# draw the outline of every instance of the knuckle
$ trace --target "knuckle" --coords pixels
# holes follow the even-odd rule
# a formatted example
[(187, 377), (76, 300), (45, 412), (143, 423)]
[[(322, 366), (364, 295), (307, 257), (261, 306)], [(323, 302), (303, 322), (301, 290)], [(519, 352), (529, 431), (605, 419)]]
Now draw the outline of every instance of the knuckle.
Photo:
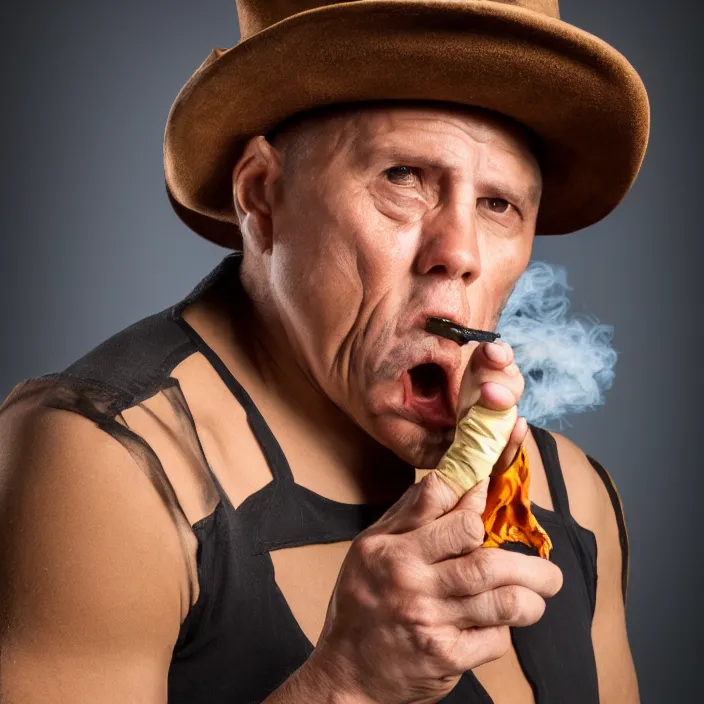
[(365, 569), (381, 584), (393, 591), (411, 591), (424, 577), (422, 567), (417, 558), (405, 541), (397, 536), (377, 536), (371, 545), (365, 540), (366, 545), (362, 546), (362, 561)]
[(454, 556), (459, 556), (467, 549), (467, 534), (465, 529), (466, 519), (463, 514), (455, 518), (448, 517), (439, 525), (439, 532), (436, 538), (444, 550)]
[(356, 550), (359, 561), (363, 569), (393, 583), (404, 584), (412, 562), (412, 558), (407, 550), (395, 536), (383, 535), (366, 535), (356, 540)]
[(415, 501), (417, 507), (421, 507), (424, 503), (429, 502), (435, 492), (435, 485), (438, 478), (436, 473), (430, 471), (420, 482), (415, 485), (416, 489)]
[(470, 509), (458, 509), (455, 515), (447, 515), (439, 525), (433, 537), (433, 541), (438, 543), (442, 548), (453, 556), (460, 556), (475, 550), (483, 543), (485, 532), (483, 521), (478, 513)]
[(522, 610), (522, 599), (521, 588), (514, 586), (508, 586), (496, 591), (496, 616), (499, 621), (510, 623), (519, 620)]
[(410, 595), (396, 600), (392, 608), (392, 616), (396, 622), (400, 623), (415, 630), (423, 630), (431, 627), (435, 622), (435, 609), (431, 599), (420, 595)]
[(430, 516), (437, 515), (437, 511), (440, 510), (445, 513), (453, 506), (449, 503), (452, 490), (448, 490), (448, 486), (442, 479), (437, 472), (429, 472), (422, 481), (415, 485), (418, 487), (414, 505), (414, 511), (419, 516)]
[(385, 536), (379, 535), (364, 535), (359, 537), (355, 541), (355, 545), (356, 551), (363, 565), (368, 567), (374, 564), (380, 557), (384, 551)]
[(443, 629), (422, 627), (414, 630), (413, 635), (413, 643), (415, 648), (419, 651), (430, 657), (446, 663), (451, 664), (453, 659), (453, 652), (457, 637), (451, 636)]
[(339, 603), (348, 604), (353, 604), (355, 609), (362, 609), (368, 612), (372, 612), (377, 610), (381, 602), (379, 594), (374, 584), (363, 578), (361, 575), (355, 574), (350, 578), (341, 580), (336, 590)]
[(415, 582), (414, 575), (415, 572), (412, 565), (404, 560), (388, 555), (384, 561), (382, 576), (384, 580), (392, 590), (405, 591), (409, 590), (413, 587)]
[(515, 362), (511, 362), (504, 370), (507, 375), (511, 377), (517, 376), (521, 373), (519, 367)]
[(472, 587), (472, 592), (477, 593), (484, 591), (494, 583), (496, 572), (496, 565), (494, 564), (493, 553), (488, 549), (478, 549), (471, 553), (467, 562), (467, 578), (468, 582)]
[(461, 528), (463, 536), (463, 544), (471, 543), (471, 547), (480, 546), (484, 539), (485, 529), (481, 516), (476, 512), (469, 510), (462, 510)]

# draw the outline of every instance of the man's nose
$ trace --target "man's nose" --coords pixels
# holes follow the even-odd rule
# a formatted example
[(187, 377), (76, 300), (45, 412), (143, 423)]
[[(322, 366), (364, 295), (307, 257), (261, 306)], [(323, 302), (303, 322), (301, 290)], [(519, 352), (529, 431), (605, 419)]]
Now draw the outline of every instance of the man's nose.
[(436, 273), (445, 275), (451, 279), (462, 279), (467, 283), (476, 279), (481, 274), (481, 263), (476, 216), (476, 206), (473, 198), (447, 202), (425, 217), (417, 265), (420, 274)]

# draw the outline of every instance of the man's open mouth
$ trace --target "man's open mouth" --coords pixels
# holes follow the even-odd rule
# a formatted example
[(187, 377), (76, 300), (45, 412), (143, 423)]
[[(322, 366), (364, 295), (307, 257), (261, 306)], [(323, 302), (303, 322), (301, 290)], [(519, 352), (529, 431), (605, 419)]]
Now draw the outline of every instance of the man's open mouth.
[(449, 397), (449, 381), (445, 371), (441, 365), (434, 363), (422, 363), (404, 372), (403, 377), (405, 392), (405, 405), (418, 419), (421, 424), (434, 429), (447, 428), (454, 428), (456, 423), (455, 417)]

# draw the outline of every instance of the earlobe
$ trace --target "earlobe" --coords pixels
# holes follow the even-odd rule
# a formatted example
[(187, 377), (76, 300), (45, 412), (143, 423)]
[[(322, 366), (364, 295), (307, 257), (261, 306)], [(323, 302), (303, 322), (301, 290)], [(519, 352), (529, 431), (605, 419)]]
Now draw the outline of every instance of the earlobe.
[(257, 136), (248, 142), (242, 155), (233, 169), (232, 178), (233, 197), (235, 210), (239, 218), (243, 239), (247, 245), (260, 253), (270, 250), (273, 243), (273, 223), (272, 216), (274, 193), (274, 187), (281, 173), (281, 159), (276, 149), (262, 136)]

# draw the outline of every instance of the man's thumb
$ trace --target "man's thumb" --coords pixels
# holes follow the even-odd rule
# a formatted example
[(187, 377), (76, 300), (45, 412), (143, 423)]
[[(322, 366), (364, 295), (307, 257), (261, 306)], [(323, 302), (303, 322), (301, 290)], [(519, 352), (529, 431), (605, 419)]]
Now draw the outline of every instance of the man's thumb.
[[(458, 495), (450, 486), (435, 470), (431, 470), (419, 481), (408, 489), (404, 494), (384, 515), (375, 525), (383, 533), (402, 533), (414, 530), (433, 521), (452, 510), (458, 504)], [(483, 495), (486, 502), (486, 488)]]
[(471, 489), (464, 494), (459, 500), (453, 510), (470, 510), (481, 516), (484, 512), (486, 504), (490, 479), (484, 479)]

